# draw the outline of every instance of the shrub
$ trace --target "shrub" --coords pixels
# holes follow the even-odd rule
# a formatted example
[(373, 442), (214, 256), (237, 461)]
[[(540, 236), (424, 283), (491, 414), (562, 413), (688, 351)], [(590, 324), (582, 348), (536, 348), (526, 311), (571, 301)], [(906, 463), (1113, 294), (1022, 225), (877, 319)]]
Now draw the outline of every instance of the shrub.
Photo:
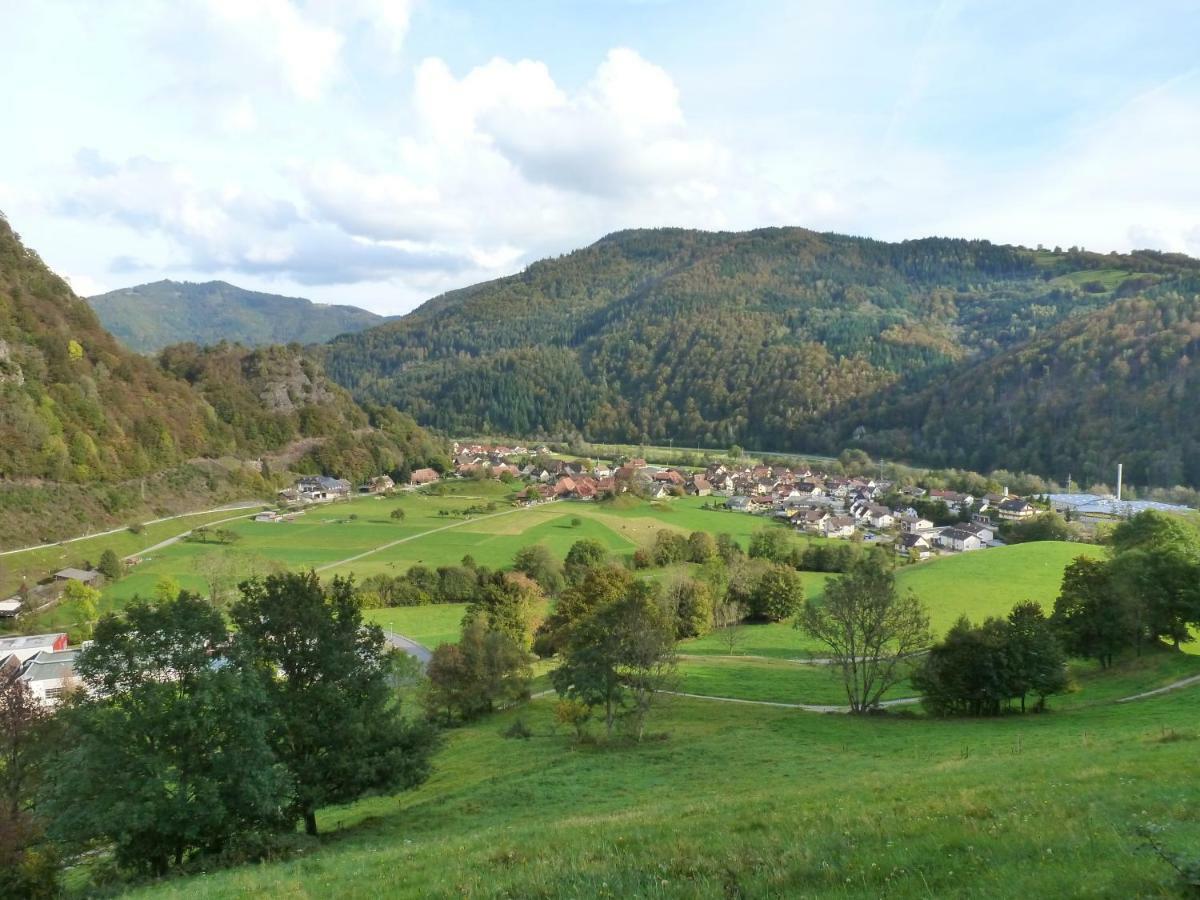
[(516, 739), (527, 740), (533, 737), (533, 730), (526, 724), (522, 718), (518, 717), (510, 726), (501, 732), (502, 736), (508, 739)]
[(762, 576), (750, 597), (749, 609), (751, 617), (763, 621), (781, 621), (791, 617), (798, 611), (804, 600), (804, 590), (800, 576), (788, 566), (773, 565)]
[(555, 719), (558, 724), (571, 726), (575, 731), (577, 740), (583, 740), (587, 732), (587, 723), (592, 719), (592, 708), (581, 701), (571, 698), (562, 698), (557, 703), (555, 709)]

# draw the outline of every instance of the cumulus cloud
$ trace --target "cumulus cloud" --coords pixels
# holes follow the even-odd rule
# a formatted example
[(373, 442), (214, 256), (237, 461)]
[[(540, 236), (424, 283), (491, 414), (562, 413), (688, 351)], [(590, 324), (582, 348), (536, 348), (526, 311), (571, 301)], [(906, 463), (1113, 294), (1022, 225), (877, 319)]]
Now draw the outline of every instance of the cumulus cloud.
[(206, 0), (205, 7), (213, 27), (221, 33), (228, 43), (236, 46), (243, 60), (257, 60), (276, 73), (294, 94), (305, 101), (321, 98), (338, 71), (344, 36), (333, 26), (315, 21), (289, 0)]
[[(200, 271), (222, 270), (264, 275), (284, 275), (302, 284), (331, 284), (383, 278), (406, 271), (456, 272), (471, 264), (468, 258), (436, 247), (362, 239), (304, 214), (295, 204), (235, 185), (212, 188), (201, 185), (186, 168), (140, 156), (116, 163), (89, 149), (78, 154), (79, 185), (60, 200), (59, 210), (71, 216), (110, 220), (140, 231), (168, 236), (181, 255), (178, 263)], [(146, 264), (125, 255), (112, 259), (111, 270), (128, 272), (144, 268)]]
[(415, 70), (412, 105), (417, 117), (410, 133), (399, 135), (390, 166), (356, 167), (341, 159), (309, 165), (298, 177), (313, 212), (353, 235), (376, 240), (407, 240), (457, 248), (487, 275), (505, 272), (529, 258), (584, 242), (622, 226), (686, 223), (723, 225), (712, 201), (730, 186), (730, 155), (716, 143), (688, 128), (677, 87), (667, 73), (629, 49), (610, 50), (586, 84), (572, 93), (559, 85), (544, 62), (496, 58), (457, 77), (441, 59), (424, 59)]
[(602, 197), (626, 195), (633, 191), (719, 176), (728, 157), (716, 143), (687, 132), (676, 85), (666, 71), (626, 48), (611, 49), (587, 85), (573, 96), (561, 89), (542, 62), (495, 59), (457, 79), (441, 59), (426, 59), (417, 69), (414, 103), (428, 134), (435, 140), (473, 142), (494, 149), (531, 182)]

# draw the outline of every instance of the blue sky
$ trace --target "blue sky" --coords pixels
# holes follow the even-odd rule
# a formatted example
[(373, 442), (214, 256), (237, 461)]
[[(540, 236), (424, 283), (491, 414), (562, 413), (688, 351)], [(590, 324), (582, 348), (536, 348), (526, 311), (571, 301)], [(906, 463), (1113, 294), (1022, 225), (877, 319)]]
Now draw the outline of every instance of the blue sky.
[(520, 270), (528, 261), (574, 249), (618, 228), (666, 225), (730, 229), (788, 224), (895, 240), (936, 234), (1112, 251), (1145, 246), (1200, 255), (1200, 10), (1196, 3), (988, 3), (446, 2), (442, 0), (203, 0), (85, 3), (0, 1), (0, 207), (34, 249), (84, 294), (161, 278), (222, 279), (260, 289), (400, 313), (441, 291)]

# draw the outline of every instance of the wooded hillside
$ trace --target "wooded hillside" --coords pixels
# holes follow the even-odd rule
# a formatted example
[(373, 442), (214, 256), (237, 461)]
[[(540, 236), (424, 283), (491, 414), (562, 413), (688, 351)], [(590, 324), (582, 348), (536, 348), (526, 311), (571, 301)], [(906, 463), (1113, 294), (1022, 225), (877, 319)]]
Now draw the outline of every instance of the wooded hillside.
[[(1034, 250), (959, 239), (928, 239), (890, 243), (790, 228), (718, 234), (674, 229), (619, 232), (566, 256), (533, 264), (520, 274), (437, 297), (402, 319), (333, 341), (326, 354), (329, 373), (359, 397), (408, 409), (423, 423), (460, 433), (492, 432), (723, 447), (733, 443), (779, 451), (836, 452), (850, 444), (919, 462), (959, 466), (1025, 468), (1056, 476), (1105, 479), (1119, 458), (1138, 483), (1200, 483), (1200, 472), (1173, 443), (1180, 437), (1141, 404), (1155, 374), (1185, 366), (1191, 354), (1177, 327), (1191, 316), (1200, 261), (1149, 251), (1126, 255)], [(1076, 418), (1044, 408), (1050, 384), (1066, 399), (1085, 389), (1090, 401)], [(1129, 339), (1101, 338), (1106, 315), (1124, 321)], [(1137, 318), (1164, 303), (1160, 328)], [(1187, 381), (1176, 374), (1176, 399), (1186, 394)], [(1094, 338), (1073, 337), (1082, 328)]]
[(221, 281), (194, 283), (164, 280), (118, 290), (88, 298), (104, 326), (128, 348), (144, 353), (155, 352), (172, 344), (190, 342), (206, 345), (227, 341), (253, 346), (276, 344), (324, 342), (342, 333), (357, 331), (384, 322), (383, 317), (357, 307), (314, 303), (309, 300), (247, 290)]

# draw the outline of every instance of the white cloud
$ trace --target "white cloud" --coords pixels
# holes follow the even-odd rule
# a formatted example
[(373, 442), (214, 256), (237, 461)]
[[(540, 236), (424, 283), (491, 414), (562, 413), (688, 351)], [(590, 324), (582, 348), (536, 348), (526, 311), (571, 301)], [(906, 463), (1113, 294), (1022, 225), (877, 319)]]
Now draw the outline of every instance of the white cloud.
[(471, 142), (494, 149), (529, 181), (596, 196), (620, 195), (648, 187), (718, 176), (728, 161), (725, 152), (713, 142), (687, 132), (676, 85), (663, 69), (650, 63), (631, 50), (617, 47), (609, 52), (587, 85), (572, 96), (557, 85), (543, 62), (495, 59), (456, 80), (442, 59), (426, 59), (417, 69), (414, 103), (427, 133), (435, 140)]
[[(113, 221), (140, 232), (167, 235), (178, 254), (171, 264), (199, 270), (222, 270), (264, 275), (284, 275), (302, 284), (332, 284), (384, 278), (402, 272), (425, 271), (456, 272), (473, 265), (467, 255), (425, 244), (404, 245), (352, 236), (329, 224), (310, 218), (290, 202), (232, 184), (212, 188), (201, 185), (187, 168), (141, 157), (114, 163), (93, 152), (82, 152), (78, 158), (79, 184), (60, 201), (59, 210), (72, 216)], [(136, 271), (144, 266), (140, 261), (125, 256), (111, 262), (113, 270)]]
[(253, 131), (256, 127), (258, 122), (254, 104), (248, 96), (242, 96), (231, 104), (227, 105), (221, 113), (219, 123), (223, 130), (235, 133), (243, 133)]
[(317, 23), (305, 15), (298, 6), (287, 0), (206, 0), (206, 7), (215, 26), (250, 59), (257, 59), (270, 66), (297, 97), (311, 101), (320, 99), (339, 70), (340, 54), (345, 38), (335, 27)]
[(713, 202), (735, 187), (729, 154), (716, 143), (688, 129), (677, 88), (666, 72), (627, 49), (611, 50), (585, 85), (573, 93), (560, 86), (542, 61), (494, 59), (456, 78), (441, 59), (425, 59), (416, 68), (412, 100), (417, 117), (412, 133), (400, 135), (389, 167), (358, 168), (339, 160), (310, 165), (301, 175), (304, 193), (315, 213), (351, 234), (376, 240), (410, 240), (461, 252), (488, 275), (504, 273), (540, 254), (573, 247), (622, 226), (686, 223), (721, 225), (728, 210), (714, 211)]
[(1081, 125), (1047, 156), (987, 186), (981, 200), (968, 209), (947, 214), (947, 221), (961, 233), (974, 233), (1010, 242), (1076, 245), (1099, 251), (1150, 248), (1200, 255), (1200, 181), (1190, 175), (1200, 140), (1200, 120), (1194, 100), (1176, 93), (1176, 83), (1136, 96), (1101, 119)]
[(76, 295), (82, 297), (90, 297), (105, 293), (111, 289), (107, 285), (87, 275), (65, 275), (64, 277)]

